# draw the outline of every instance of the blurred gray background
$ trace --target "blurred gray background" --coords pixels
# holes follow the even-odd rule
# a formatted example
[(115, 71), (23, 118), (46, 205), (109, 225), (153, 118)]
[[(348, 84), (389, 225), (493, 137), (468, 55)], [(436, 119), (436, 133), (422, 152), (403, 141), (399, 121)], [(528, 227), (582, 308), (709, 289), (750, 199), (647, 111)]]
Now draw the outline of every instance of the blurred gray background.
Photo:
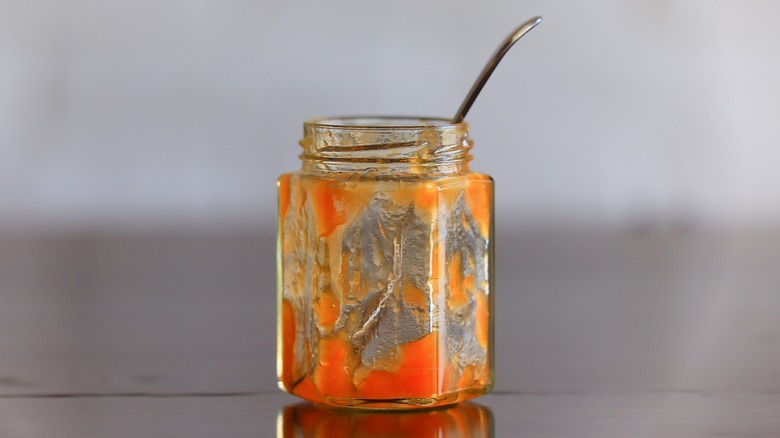
[(777, 223), (780, 217), (776, 188), (780, 186), (780, 123), (779, 5), (772, 1), (684, 1), (680, 0), (520, 2), (412, 1), (395, 2), (226, 0), (106, 1), (3, 0), (0, 18), (0, 219), (3, 225), (62, 229), (249, 225), (273, 223), (274, 177), (296, 168), (301, 122), (315, 116), (351, 114), (452, 115), (495, 45), (512, 29), (531, 15), (542, 14), (547, 21), (511, 52), (480, 97), (469, 118), (476, 143), (474, 166), (497, 177), (500, 225), (545, 224), (623, 226), (637, 220), (658, 226), (682, 221), (695, 225), (733, 226)]
[(252, 391), (274, 387), (274, 288), (275, 178), (297, 168), (302, 121), (315, 116), (353, 114), (452, 115), (497, 42), (521, 22), (537, 13), (546, 19), (508, 54), (470, 113), (476, 168), (497, 179), (498, 391), (652, 390), (735, 390), (780, 391), (780, 170), (780, 35), (778, 2), (709, 0), (418, 2), (223, 0), (106, 1), (0, 0), (0, 393), (11, 394), (213, 391)]

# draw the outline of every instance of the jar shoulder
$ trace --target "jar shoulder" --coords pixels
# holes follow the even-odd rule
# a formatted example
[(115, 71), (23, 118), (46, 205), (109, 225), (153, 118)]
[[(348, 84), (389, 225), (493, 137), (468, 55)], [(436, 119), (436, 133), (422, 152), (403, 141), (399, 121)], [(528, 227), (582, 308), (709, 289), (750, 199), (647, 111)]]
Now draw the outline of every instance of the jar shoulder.
[(323, 182), (337, 184), (366, 186), (371, 185), (396, 185), (400, 184), (409, 185), (417, 184), (446, 186), (459, 181), (481, 182), (493, 185), (495, 180), (489, 175), (481, 172), (471, 171), (447, 175), (428, 176), (422, 175), (401, 175), (394, 177), (383, 176), (377, 177), (368, 173), (338, 174), (314, 174), (302, 172), (298, 170), (281, 174), (277, 179), (277, 187), (288, 184)]

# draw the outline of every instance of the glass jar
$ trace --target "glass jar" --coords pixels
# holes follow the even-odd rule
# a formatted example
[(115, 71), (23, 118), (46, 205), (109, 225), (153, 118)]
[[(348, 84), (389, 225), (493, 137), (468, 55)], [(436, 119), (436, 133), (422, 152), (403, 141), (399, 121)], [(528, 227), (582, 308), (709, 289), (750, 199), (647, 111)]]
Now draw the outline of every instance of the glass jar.
[(375, 409), (425, 408), (446, 405), (486, 394), (493, 386), (493, 181), (489, 176), (469, 170), (471, 142), (466, 123), (452, 124), (443, 118), (351, 118), (315, 119), (304, 123), (302, 169), (279, 177), (278, 268), (278, 297), (279, 309), (277, 367), (280, 387), (290, 393), (321, 405)]

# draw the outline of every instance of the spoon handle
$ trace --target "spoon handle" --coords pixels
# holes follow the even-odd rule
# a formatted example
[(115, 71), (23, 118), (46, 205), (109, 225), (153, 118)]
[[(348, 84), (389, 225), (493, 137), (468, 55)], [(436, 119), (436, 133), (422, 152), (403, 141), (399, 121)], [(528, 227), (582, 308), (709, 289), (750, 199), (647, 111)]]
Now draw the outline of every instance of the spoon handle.
[(459, 123), (463, 121), (467, 113), (498, 64), (511, 47), (522, 37), (536, 26), (542, 21), (542, 17), (538, 16), (525, 22), (513, 32), (507, 36), (491, 57), (468, 93), (452, 120), (452, 123)]

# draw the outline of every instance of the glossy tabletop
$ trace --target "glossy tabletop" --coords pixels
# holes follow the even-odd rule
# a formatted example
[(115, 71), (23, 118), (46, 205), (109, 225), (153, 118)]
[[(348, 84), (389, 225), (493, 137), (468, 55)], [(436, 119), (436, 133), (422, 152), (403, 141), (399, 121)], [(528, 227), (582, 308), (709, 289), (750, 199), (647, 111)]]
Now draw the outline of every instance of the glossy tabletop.
[(767, 230), (704, 232), (680, 230), (657, 232), (639, 229), (631, 231), (585, 230), (499, 232), (497, 243), (497, 387), (491, 395), (451, 409), (404, 414), (355, 414), (319, 410), (278, 391), (275, 382), (275, 286), (273, 233), (262, 230), (212, 233), (160, 233), (7, 234), (0, 236), (0, 437), (64, 437), (363, 436), (478, 437), (561, 436), (780, 437), (780, 235)]

